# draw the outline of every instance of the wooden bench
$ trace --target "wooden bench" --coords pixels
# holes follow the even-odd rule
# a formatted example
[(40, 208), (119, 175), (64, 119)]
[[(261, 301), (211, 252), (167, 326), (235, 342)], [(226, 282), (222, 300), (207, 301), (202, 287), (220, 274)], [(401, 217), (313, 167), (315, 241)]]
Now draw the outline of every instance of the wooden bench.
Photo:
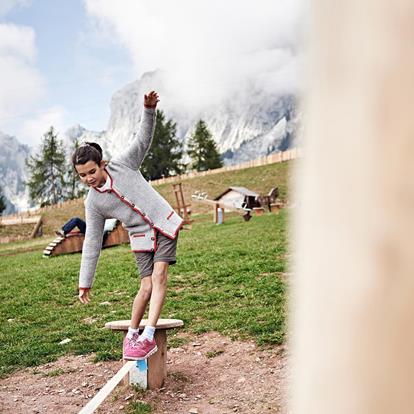
[(254, 207), (253, 209), (253, 213), (257, 216), (263, 215), (265, 211), (263, 207)]
[(279, 214), (279, 212), (283, 206), (283, 203), (280, 202), (270, 203), (270, 212), (272, 213)]
[[(136, 379), (139, 374), (138, 369), (130, 371), (129, 378), (129, 384), (138, 384), (145, 389), (157, 389), (162, 387), (167, 375), (167, 330), (182, 327), (184, 324), (182, 320), (174, 319), (159, 319), (156, 328), (154, 337), (157, 344), (158, 350), (156, 353), (149, 357), (147, 361), (148, 371), (140, 375), (147, 375), (143, 380)], [(126, 335), (130, 324), (130, 320), (123, 320), (119, 321), (113, 321), (105, 324), (105, 328), (115, 331), (122, 331), (124, 338)], [(139, 328), (143, 330), (147, 323), (147, 319), (143, 319), (140, 324)], [(125, 359), (124, 364), (127, 362)]]

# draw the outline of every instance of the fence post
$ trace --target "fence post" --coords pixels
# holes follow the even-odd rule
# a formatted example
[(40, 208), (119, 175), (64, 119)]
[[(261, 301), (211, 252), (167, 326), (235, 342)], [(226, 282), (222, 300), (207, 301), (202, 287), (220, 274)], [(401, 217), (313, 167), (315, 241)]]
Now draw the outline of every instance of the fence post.
[(413, 184), (414, 168), (413, 74), (414, 2), (405, 0), (348, 0), (336, 1), (316, 0), (313, 4), (311, 26), (307, 84), (309, 88), (304, 111), (307, 115), (307, 125), (304, 139), (306, 156), (300, 161), (297, 171), (300, 204), (295, 213), (295, 245), (293, 257), (297, 258), (292, 286), (292, 318), (293, 390), (292, 414), (409, 414), (414, 412), (414, 331), (413, 326), (414, 304), (414, 188)]

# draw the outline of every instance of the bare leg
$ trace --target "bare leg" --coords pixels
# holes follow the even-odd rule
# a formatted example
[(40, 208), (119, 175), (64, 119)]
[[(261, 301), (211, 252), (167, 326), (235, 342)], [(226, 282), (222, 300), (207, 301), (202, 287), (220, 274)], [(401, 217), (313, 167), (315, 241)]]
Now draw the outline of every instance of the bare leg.
[(157, 323), (159, 317), (164, 303), (166, 292), (168, 272), (169, 263), (165, 262), (154, 262), (154, 268), (152, 276), (152, 292), (150, 302), (149, 312), (148, 319), (148, 326), (152, 326), (155, 327)]
[(137, 329), (145, 312), (148, 303), (151, 296), (152, 288), (152, 277), (147, 277), (142, 278), (140, 288), (134, 300), (132, 308), (130, 328)]

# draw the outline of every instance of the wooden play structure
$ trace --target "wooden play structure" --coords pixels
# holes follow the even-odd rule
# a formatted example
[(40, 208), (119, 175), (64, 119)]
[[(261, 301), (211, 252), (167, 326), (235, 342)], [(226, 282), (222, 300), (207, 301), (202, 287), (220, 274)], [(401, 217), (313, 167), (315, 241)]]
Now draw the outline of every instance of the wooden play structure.
[(224, 211), (234, 211), (241, 212), (244, 220), (248, 221), (252, 218), (252, 213), (255, 215), (260, 215), (264, 213), (266, 207), (268, 211), (277, 213), (283, 204), (276, 201), (279, 193), (277, 187), (271, 189), (266, 196), (262, 196), (244, 187), (235, 187), (230, 187), (214, 199), (208, 199), (207, 194), (199, 191), (196, 192), (191, 196), (194, 201), (206, 204), (213, 206), (214, 220), (215, 223), (220, 223), (224, 221)]
[(235, 211), (242, 212), (244, 220), (247, 221), (251, 219), (251, 213), (252, 209), (246, 207), (238, 206), (233, 204), (227, 203), (217, 200), (212, 200), (207, 198), (207, 195), (208, 194), (196, 191), (192, 196), (192, 199), (197, 202), (211, 205), (213, 208), (213, 221), (218, 224), (224, 221), (224, 213), (225, 209), (229, 211)]
[(273, 212), (278, 213), (281, 207), (282, 209), (283, 204), (282, 202), (277, 200), (278, 195), (279, 197), (279, 192), (278, 187), (275, 187), (270, 190), (268, 194), (264, 196), (259, 196), (259, 201), (262, 207), (266, 206), (269, 212)]
[[(44, 257), (58, 256), (59, 255), (80, 252), (82, 251), (83, 243), (85, 237), (83, 233), (73, 231), (69, 233), (64, 237), (62, 236), (58, 236), (51, 242), (48, 245), (43, 252)], [(116, 221), (112, 229), (107, 230), (108, 234), (103, 245), (103, 248), (114, 246), (129, 242), (129, 237), (127, 232), (123, 227), (120, 222)]]
[[(158, 389), (162, 387), (167, 374), (167, 330), (181, 328), (184, 324), (182, 320), (174, 319), (159, 319), (157, 323), (154, 337), (157, 344), (158, 350), (157, 352), (148, 358), (146, 369), (142, 367), (140, 373), (133, 370), (130, 371), (129, 380), (128, 377), (126, 383), (139, 385), (142, 389)], [(123, 339), (126, 335), (130, 324), (130, 320), (121, 320), (106, 323), (105, 328), (115, 331), (119, 331), (123, 333)], [(139, 328), (143, 330), (148, 320), (143, 319), (140, 324)], [(124, 360), (124, 364), (128, 361)]]
[[(124, 365), (99, 391), (79, 412), (79, 414), (90, 414), (94, 413), (111, 393), (118, 384), (123, 380), (124, 384), (130, 384), (144, 389), (158, 389), (163, 386), (167, 373), (167, 330), (179, 328), (184, 325), (182, 320), (174, 319), (159, 319), (157, 323), (154, 337), (158, 347), (158, 351), (147, 359), (139, 361), (134, 361), (124, 360)], [(105, 327), (114, 331), (122, 331), (125, 338), (131, 320), (122, 320), (105, 323)], [(145, 327), (147, 320), (142, 320), (139, 327), (141, 330)]]
[(193, 221), (190, 216), (191, 214), (191, 209), (190, 211), (191, 204), (186, 204), (184, 198), (182, 186), (182, 185), (181, 181), (180, 183), (173, 184), (174, 196), (175, 194), (176, 201), (176, 205), (175, 209), (178, 215), (179, 213), (180, 217), (182, 217), (184, 221), (183, 224), (188, 226), (190, 230)]

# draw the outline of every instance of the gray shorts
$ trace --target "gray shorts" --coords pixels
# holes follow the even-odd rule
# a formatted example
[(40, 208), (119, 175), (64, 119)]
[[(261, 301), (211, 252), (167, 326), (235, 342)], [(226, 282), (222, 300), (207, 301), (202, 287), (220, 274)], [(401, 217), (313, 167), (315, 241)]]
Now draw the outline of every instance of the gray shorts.
[(170, 266), (176, 264), (176, 249), (178, 237), (178, 232), (175, 239), (171, 239), (165, 236), (159, 232), (156, 233), (157, 241), (157, 248), (155, 252), (134, 252), (136, 262), (141, 279), (142, 278), (152, 275), (154, 264), (156, 262), (168, 262)]

